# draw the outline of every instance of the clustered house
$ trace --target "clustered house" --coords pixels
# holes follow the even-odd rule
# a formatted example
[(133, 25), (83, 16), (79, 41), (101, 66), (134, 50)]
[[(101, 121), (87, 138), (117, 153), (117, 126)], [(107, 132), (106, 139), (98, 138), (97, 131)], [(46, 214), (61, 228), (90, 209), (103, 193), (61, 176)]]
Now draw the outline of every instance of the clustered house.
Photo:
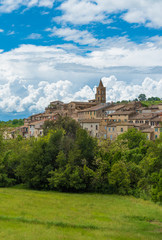
[(45, 112), (33, 115), (29, 117), (24, 120), (24, 126), (14, 129), (9, 132), (9, 137), (15, 138), (18, 134), (26, 138), (31, 137), (38, 137), (43, 135), (43, 125), (46, 120), (55, 121), (61, 116), (67, 116), (72, 118), (79, 122), (82, 128), (87, 130), (91, 136), (99, 138), (114, 140), (118, 137), (117, 136), (127, 131), (131, 128), (135, 128), (142, 132), (146, 134), (149, 140), (154, 140), (159, 137), (162, 130), (162, 104), (154, 105), (150, 107), (143, 107), (141, 102), (137, 101), (129, 102), (125, 104), (106, 103), (106, 87), (103, 86), (102, 80), (100, 80), (99, 85), (96, 89), (95, 99), (90, 100), (87, 102), (81, 102), (73, 101), (69, 103), (65, 103), (61, 101), (56, 101), (50, 102), (49, 106), (45, 108)]

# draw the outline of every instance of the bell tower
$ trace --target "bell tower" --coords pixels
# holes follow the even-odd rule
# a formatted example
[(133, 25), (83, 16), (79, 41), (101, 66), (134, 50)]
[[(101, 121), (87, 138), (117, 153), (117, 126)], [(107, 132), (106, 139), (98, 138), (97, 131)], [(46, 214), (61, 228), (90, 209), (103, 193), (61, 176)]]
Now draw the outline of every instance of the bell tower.
[(101, 79), (99, 85), (96, 90), (95, 99), (97, 104), (104, 103), (106, 103), (106, 87), (103, 86), (102, 80)]

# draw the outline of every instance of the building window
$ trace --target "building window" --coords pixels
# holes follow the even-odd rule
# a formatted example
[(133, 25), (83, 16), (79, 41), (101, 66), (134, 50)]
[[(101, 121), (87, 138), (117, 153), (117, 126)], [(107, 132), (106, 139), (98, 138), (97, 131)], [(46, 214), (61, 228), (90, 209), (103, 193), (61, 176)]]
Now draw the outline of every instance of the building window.
[(91, 125), (91, 129), (93, 126), (94, 125)]
[(96, 130), (98, 130), (98, 125), (96, 125)]
[(121, 122), (121, 119), (118, 119), (118, 122)]
[(112, 135), (110, 135), (110, 140), (112, 140)]
[(105, 127), (105, 131), (107, 129), (106, 125)]
[(158, 128), (155, 128), (155, 132), (158, 132)]
[(109, 133), (111, 130), (111, 128), (109, 128)]
[(100, 94), (100, 91), (98, 89), (98, 94)]
[(114, 132), (114, 127), (112, 129)]
[(121, 132), (123, 132), (123, 128), (121, 128)]
[(105, 133), (104, 135), (104, 139), (108, 138), (107, 137)]

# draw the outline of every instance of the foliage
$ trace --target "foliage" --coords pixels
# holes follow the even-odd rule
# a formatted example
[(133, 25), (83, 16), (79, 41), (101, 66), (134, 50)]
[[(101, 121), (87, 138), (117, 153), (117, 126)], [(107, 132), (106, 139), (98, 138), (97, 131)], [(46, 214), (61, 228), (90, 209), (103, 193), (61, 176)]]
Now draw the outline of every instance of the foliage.
[(0, 128), (11, 127), (18, 127), (23, 125), (24, 124), (24, 120), (22, 119), (12, 119), (14, 120), (4, 121), (0, 121)]
[(56, 122), (52, 121), (45, 121), (43, 128), (44, 135), (48, 135), (46, 134), (50, 131), (48, 130), (55, 129), (64, 129), (66, 134), (67, 135), (71, 137), (75, 137), (76, 136), (76, 132), (80, 127), (79, 123), (75, 121), (75, 120), (68, 117), (62, 117), (60, 116), (57, 120)]
[(0, 186), (9, 186), (20, 183), (24, 183), (29, 187), (34, 189), (55, 190), (70, 192), (90, 192), (115, 193), (124, 195), (131, 194), (137, 197), (151, 198), (154, 202), (162, 202), (162, 137), (153, 142), (147, 140), (145, 135), (135, 129), (131, 129), (119, 136), (116, 141), (103, 140), (97, 141), (97, 139), (93, 138), (73, 120), (69, 118), (64, 118), (60, 117), (56, 123), (46, 122), (44, 127), (46, 134), (38, 139), (25, 139), (19, 138), (11, 140), (4, 140), (0, 135)]
[(146, 95), (144, 94), (140, 94), (138, 97), (139, 101), (145, 101), (146, 99)]
[(128, 194), (129, 194), (130, 190), (130, 177), (127, 168), (126, 163), (123, 161), (119, 161), (113, 165), (111, 171), (110, 175), (109, 176), (109, 182), (112, 187), (114, 193), (118, 193), (123, 195)]

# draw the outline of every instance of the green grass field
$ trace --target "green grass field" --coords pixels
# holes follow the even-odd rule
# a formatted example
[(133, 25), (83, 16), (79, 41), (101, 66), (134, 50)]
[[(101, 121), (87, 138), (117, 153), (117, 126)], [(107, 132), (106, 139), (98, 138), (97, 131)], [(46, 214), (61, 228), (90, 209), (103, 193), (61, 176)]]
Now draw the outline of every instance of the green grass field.
[(36, 191), (10, 188), (0, 188), (0, 240), (75, 240), (96, 240), (137, 240), (139, 239), (144, 240), (162, 239), (162, 207), (151, 202), (131, 197), (126, 197), (114, 195), (88, 194), (74, 194), (51, 192)]

